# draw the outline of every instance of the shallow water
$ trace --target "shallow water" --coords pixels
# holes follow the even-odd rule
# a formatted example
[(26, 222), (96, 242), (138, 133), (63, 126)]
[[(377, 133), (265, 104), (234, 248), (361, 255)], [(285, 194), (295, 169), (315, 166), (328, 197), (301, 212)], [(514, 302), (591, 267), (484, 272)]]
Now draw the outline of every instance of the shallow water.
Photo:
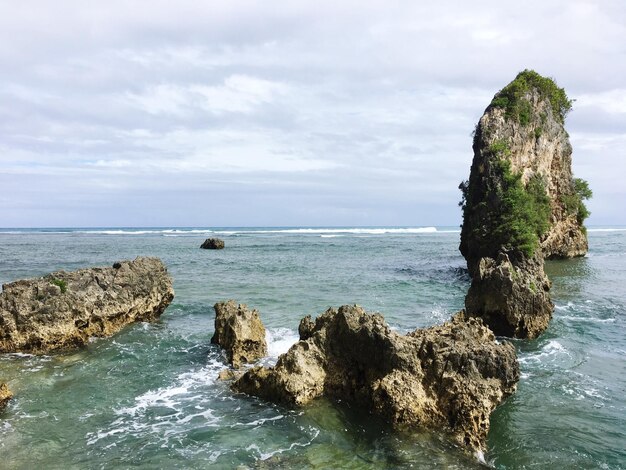
[[(225, 362), (220, 350), (211, 344), (215, 301), (233, 298), (260, 310), (268, 331), (270, 362), (294, 342), (299, 319), (306, 314), (317, 315), (329, 307), (353, 302), (383, 314), (392, 326), (404, 331), (441, 322), (462, 307), (468, 281), (457, 249), (459, 234), (454, 228), (368, 230), (218, 229), (228, 248), (221, 251), (198, 250), (199, 244), (212, 233), (206, 230), (136, 229), (9, 231), (0, 234), (0, 282), (42, 275), (53, 270), (112, 264), (116, 260), (143, 255), (159, 256), (166, 262), (175, 282), (176, 298), (158, 323), (132, 325), (112, 338), (96, 340), (80, 351), (39, 357), (18, 354), (0, 356), (0, 379), (8, 382), (16, 397), (0, 418), (0, 468), (207, 468), (259, 467), (264, 468), (482, 468), (441, 436), (428, 432), (394, 433), (383, 423), (343, 403), (318, 402), (301, 410), (289, 410), (230, 392), (226, 384), (215, 380)], [(497, 468), (623, 468), (626, 461), (626, 341), (624, 313), (626, 297), (626, 230), (590, 231), (590, 254), (582, 259), (547, 263), (557, 309), (549, 330), (535, 341), (516, 341), (522, 372), (518, 392), (493, 414), (487, 461)]]

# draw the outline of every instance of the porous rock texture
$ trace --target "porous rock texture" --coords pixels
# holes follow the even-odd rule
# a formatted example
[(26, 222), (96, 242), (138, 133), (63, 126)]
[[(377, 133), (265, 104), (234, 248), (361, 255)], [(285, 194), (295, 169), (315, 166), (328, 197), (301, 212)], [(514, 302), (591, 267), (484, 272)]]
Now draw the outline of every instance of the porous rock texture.
[(161, 315), (174, 297), (172, 281), (164, 264), (157, 258), (139, 257), (132, 261), (117, 262), (111, 267), (97, 267), (70, 272), (58, 271), (40, 278), (21, 280), (5, 284), (0, 295), (0, 352), (26, 352), (38, 354), (56, 350), (85, 345), (90, 337), (110, 336), (130, 323), (140, 321), (153, 321)]
[(11, 392), (8, 388), (6, 384), (2, 383), (0, 383), (0, 411), (2, 411), (6, 406), (9, 401), (13, 396)]
[(214, 307), (216, 313), (215, 322), (215, 332), (210, 342), (220, 345), (226, 352), (229, 361), (236, 369), (246, 363), (254, 362), (267, 354), (266, 331), (261, 321), (257, 310), (250, 310), (247, 305), (238, 303), (233, 300), (216, 303)]
[[(586, 232), (579, 216), (565, 203), (575, 197), (575, 185), (571, 167), (572, 148), (564, 124), (565, 111), (560, 111), (551, 100), (549, 95), (531, 84), (536, 76), (545, 83), (546, 79), (531, 71), (519, 73), (529, 80), (530, 85), (518, 99), (524, 116), (511, 117), (506, 108), (496, 104), (502, 92), (496, 95), (491, 105), (487, 108), (476, 127), (473, 145), (474, 154), (465, 203), (472, 210), (464, 210), (460, 249), (466, 260), (472, 283), (465, 302), (467, 314), (482, 318), (497, 334), (525, 338), (535, 338), (548, 327), (554, 308), (549, 296), (550, 284), (544, 272), (544, 258), (570, 258), (584, 255), (588, 248)], [(512, 174), (519, 174), (525, 186), (532, 179), (541, 181), (549, 200), (549, 227), (541, 237), (535, 254), (526, 257), (517, 246), (503, 246), (494, 230), (484, 223), (501, 209), (499, 192), (503, 185), (502, 173), (497, 170), (501, 160), (507, 160)], [(503, 214), (511, 224), (520, 223), (513, 214)], [(504, 149), (497, 153), (494, 148)]]
[[(528, 122), (523, 124), (509, 117), (504, 109), (491, 105), (485, 111), (476, 128), (473, 146), (474, 156), (471, 168), (469, 183), (474, 186), (472, 193), (477, 200), (486, 200), (489, 196), (489, 187), (498, 184), (492, 171), (493, 159), (502, 157), (489, 150), (495, 142), (504, 142), (508, 149), (506, 157), (511, 165), (511, 172), (522, 174), (522, 180), (525, 184), (535, 175), (542, 176), (551, 205), (550, 227), (541, 240), (541, 250), (544, 258), (571, 258), (585, 255), (588, 250), (587, 236), (583, 224), (577, 218), (577, 214), (566, 209), (565, 200), (575, 192), (572, 168), (572, 148), (562, 120), (554, 110), (550, 100), (532, 88), (523, 98), (531, 105)], [(474, 245), (470, 231), (481, 221), (470, 220), (468, 225), (464, 224), (461, 250), (468, 260), (480, 258), (483, 254)], [(478, 212), (475, 217), (479, 218), (483, 215)], [(500, 247), (491, 247), (497, 252)]]
[(358, 404), (400, 427), (415, 425), (450, 432), (456, 442), (469, 451), (482, 452), (485, 447), (490, 414), (500, 403), (515, 391), (519, 373), (515, 350), (511, 344), (497, 342), (492, 332), (477, 318), (466, 318), (462, 312), (442, 325), (417, 330), (406, 335), (398, 334), (390, 329), (380, 314), (369, 314), (357, 306), (344, 306), (337, 309), (330, 308), (313, 322), (310, 317), (303, 319), (300, 326), (301, 339), (279, 358), (274, 367), (253, 367), (231, 385), (234, 390), (288, 405), (303, 405), (322, 395)]
[(513, 260), (504, 252), (500, 252), (496, 259), (485, 257), (480, 259), (465, 300), (466, 308), (474, 316), (480, 317), (492, 329), (495, 334), (509, 337), (534, 338), (546, 329), (551, 319), (554, 307), (549, 295), (551, 284), (543, 269), (543, 261), (538, 253), (532, 259), (519, 256), (518, 260)]
[(223, 240), (216, 238), (209, 238), (204, 241), (200, 247), (200, 248), (205, 249), (212, 249), (216, 250), (218, 249), (222, 249), (226, 246)]

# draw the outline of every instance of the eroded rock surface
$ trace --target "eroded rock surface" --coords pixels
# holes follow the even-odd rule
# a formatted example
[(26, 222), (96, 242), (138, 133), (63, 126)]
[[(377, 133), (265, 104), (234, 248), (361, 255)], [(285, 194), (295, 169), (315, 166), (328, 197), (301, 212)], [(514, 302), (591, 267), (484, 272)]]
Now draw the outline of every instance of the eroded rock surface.
[(257, 396), (270, 401), (291, 405), (303, 405), (322, 395), (358, 404), (400, 426), (418, 425), (433, 429), (447, 429), (459, 444), (469, 450), (479, 452), (484, 450), (491, 412), (506, 398), (514, 392), (519, 378), (519, 369), (513, 345), (497, 343), (493, 333), (476, 318), (466, 319), (462, 312), (442, 325), (417, 330), (405, 336), (391, 331), (381, 315), (367, 313), (359, 306), (344, 306), (337, 309), (330, 309), (312, 321), (310, 317), (303, 320), (300, 330), (301, 340), (280, 356), (275, 366), (270, 368), (257, 366), (249, 370), (231, 386), (234, 390)]
[(548, 327), (554, 307), (549, 295), (551, 283), (545, 274), (540, 253), (529, 259), (523, 257), (516, 261), (511, 261), (506, 253), (501, 252), (495, 260), (488, 257), (481, 258), (465, 300), (467, 311), (483, 320), (497, 335), (526, 338), (535, 338)]
[(164, 264), (157, 258), (139, 257), (135, 260), (115, 263), (113, 267), (83, 269), (71, 272), (59, 271), (40, 278), (21, 280), (5, 284), (0, 295), (0, 352), (26, 352), (38, 354), (60, 349), (83, 346), (90, 337), (110, 336), (130, 323), (138, 321), (153, 321), (161, 315), (174, 297), (172, 281)]
[(267, 348), (265, 328), (261, 321), (257, 310), (251, 310), (244, 304), (240, 304), (232, 300), (216, 303), (214, 307), (216, 312), (215, 323), (215, 332), (211, 340), (212, 343), (220, 345), (225, 350), (230, 363), (237, 368), (246, 363), (254, 362), (267, 354)]
[(0, 383), (0, 411), (1, 411), (5, 408), (9, 401), (13, 396), (13, 395), (6, 384), (2, 383)]
[(462, 184), (464, 217), (461, 235), (460, 250), (466, 260), (472, 283), (465, 305), (468, 314), (480, 317), (497, 333), (524, 338), (535, 337), (547, 328), (554, 308), (549, 296), (550, 285), (543, 268), (544, 258), (568, 258), (585, 255), (588, 246), (583, 220), (589, 214), (583, 202), (591, 193), (585, 181), (572, 177), (572, 148), (564, 125), (565, 117), (572, 104), (563, 90), (550, 79), (527, 69), (496, 95), (476, 126), (473, 147), (474, 154), (469, 180)]
[(200, 248), (205, 249), (222, 249), (226, 246), (223, 240), (216, 238), (207, 238), (202, 244)]

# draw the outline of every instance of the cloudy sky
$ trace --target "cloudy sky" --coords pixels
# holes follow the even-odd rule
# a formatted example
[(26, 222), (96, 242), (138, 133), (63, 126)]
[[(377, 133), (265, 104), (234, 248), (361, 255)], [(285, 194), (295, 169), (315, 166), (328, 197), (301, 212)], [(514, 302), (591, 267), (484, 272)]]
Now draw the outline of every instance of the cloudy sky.
[(472, 156), (470, 133), (493, 95), (525, 67), (555, 78), (577, 102), (566, 123), (572, 139), (575, 175), (587, 179), (594, 191), (590, 224), (626, 224), (626, 5), (622, 0), (564, 1), (324, 1), (57, 1), (0, 1), (0, 227), (77, 226), (457, 225), (460, 221), (458, 182), (467, 177)]

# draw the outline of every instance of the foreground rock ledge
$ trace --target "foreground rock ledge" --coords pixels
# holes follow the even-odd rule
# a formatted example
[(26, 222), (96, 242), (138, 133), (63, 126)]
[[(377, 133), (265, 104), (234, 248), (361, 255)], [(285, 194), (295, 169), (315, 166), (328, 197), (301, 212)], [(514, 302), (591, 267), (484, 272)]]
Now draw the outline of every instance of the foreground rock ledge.
[(215, 325), (215, 332), (211, 340), (212, 343), (220, 345), (226, 352), (230, 364), (238, 369), (242, 364), (254, 362), (267, 354), (266, 331), (260, 319), (258, 310), (249, 310), (247, 305), (238, 303), (233, 300), (216, 303), (214, 307), (216, 312)]
[(2, 383), (0, 383), (0, 411), (1, 411), (5, 408), (9, 401), (13, 396), (11, 392), (8, 388), (6, 384)]
[(479, 453), (484, 451), (491, 412), (515, 391), (519, 375), (519, 367), (513, 345), (497, 343), (493, 333), (476, 318), (466, 319), (462, 311), (447, 323), (402, 335), (391, 331), (381, 315), (367, 313), (359, 306), (344, 306), (336, 310), (331, 308), (313, 322), (309, 316), (302, 320), (299, 328), (301, 340), (280, 356), (274, 368), (254, 367), (232, 384), (233, 390), (257, 396), (270, 401), (291, 405), (302, 405), (322, 395), (358, 404), (387, 419), (396, 426), (418, 425), (434, 429), (445, 429), (451, 433), (455, 441), (466, 449)]
[(0, 298), (0, 352), (17, 352), (44, 353), (55, 350), (83, 346), (91, 336), (99, 337), (112, 335), (130, 323), (138, 321), (153, 321), (161, 315), (174, 297), (172, 281), (164, 264), (157, 258), (139, 257), (133, 261), (116, 262), (111, 268), (90, 268), (71, 272), (59, 271), (40, 278), (16, 281), (4, 285)]

